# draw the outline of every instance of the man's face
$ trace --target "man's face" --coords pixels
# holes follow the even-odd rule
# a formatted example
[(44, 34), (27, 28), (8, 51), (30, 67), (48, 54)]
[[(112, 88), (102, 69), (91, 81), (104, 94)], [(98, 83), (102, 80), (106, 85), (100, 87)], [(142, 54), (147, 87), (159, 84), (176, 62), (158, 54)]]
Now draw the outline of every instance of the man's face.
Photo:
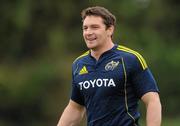
[(111, 36), (113, 32), (113, 29), (111, 27), (107, 29), (104, 23), (103, 24), (103, 19), (101, 17), (97, 16), (88, 16), (84, 19), (83, 24), (83, 36), (87, 46), (89, 49), (93, 49), (96, 50), (102, 47), (103, 45), (104, 44), (109, 41), (109, 38), (111, 41)]

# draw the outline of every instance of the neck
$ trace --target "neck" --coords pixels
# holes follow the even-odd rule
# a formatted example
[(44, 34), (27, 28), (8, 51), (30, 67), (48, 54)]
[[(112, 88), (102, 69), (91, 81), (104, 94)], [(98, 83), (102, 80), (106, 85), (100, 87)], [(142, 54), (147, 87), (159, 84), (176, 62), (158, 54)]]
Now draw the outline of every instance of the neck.
[(103, 45), (104, 46), (97, 49), (91, 49), (91, 56), (93, 56), (97, 61), (103, 53), (113, 48), (114, 44), (112, 41), (111, 42)]

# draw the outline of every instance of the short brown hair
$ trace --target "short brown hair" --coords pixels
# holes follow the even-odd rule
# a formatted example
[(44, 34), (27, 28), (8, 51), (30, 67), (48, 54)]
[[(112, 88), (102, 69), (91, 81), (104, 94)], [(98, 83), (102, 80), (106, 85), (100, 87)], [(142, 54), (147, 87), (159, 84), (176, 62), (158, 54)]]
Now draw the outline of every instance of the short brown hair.
[(108, 28), (113, 25), (114, 27), (116, 22), (116, 17), (110, 12), (105, 8), (104, 7), (96, 6), (94, 7), (89, 7), (83, 10), (82, 10), (81, 14), (82, 20), (83, 22), (86, 17), (87, 16), (91, 16), (91, 15), (95, 16), (99, 16), (103, 18), (104, 23), (106, 26), (106, 28)]

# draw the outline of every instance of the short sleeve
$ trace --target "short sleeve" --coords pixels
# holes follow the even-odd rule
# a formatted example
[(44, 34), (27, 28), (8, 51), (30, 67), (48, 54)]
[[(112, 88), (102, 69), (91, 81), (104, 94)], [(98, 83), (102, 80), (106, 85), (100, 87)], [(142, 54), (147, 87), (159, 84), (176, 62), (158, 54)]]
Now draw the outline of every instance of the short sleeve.
[[(141, 58), (135, 57), (133, 60), (132, 67), (133, 67), (132, 69), (131, 80), (136, 93), (139, 98), (141, 98), (145, 93), (150, 92), (159, 92), (159, 90), (156, 82), (149, 68), (148, 68), (146, 63), (143, 57), (141, 55)], [(143, 65), (145, 64), (146, 66), (144, 67)]]
[(74, 74), (72, 71), (72, 85), (71, 96), (71, 100), (72, 100), (77, 103), (81, 105), (84, 105), (84, 102), (83, 97), (78, 86), (78, 84), (74, 82)]
[(159, 92), (159, 90), (157, 86), (156, 82), (152, 74), (148, 68), (144, 70), (139, 73), (135, 74), (137, 75), (133, 77), (133, 84), (137, 94), (140, 99), (145, 93), (150, 92)]
[(77, 87), (76, 84), (72, 83), (72, 89), (71, 96), (71, 100), (72, 100), (81, 105), (84, 105), (84, 101), (81, 95), (80, 91)]

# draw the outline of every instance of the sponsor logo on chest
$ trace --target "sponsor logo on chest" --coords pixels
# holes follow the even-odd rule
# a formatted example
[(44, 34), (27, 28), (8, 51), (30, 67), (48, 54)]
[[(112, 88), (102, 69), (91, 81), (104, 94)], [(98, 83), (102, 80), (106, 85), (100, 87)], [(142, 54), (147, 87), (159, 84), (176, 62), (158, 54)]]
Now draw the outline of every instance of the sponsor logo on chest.
[(107, 78), (103, 79), (99, 78), (97, 79), (92, 80), (88, 80), (81, 82), (77, 83), (80, 85), (80, 90), (92, 88), (99, 87), (116, 87), (116, 85), (113, 79), (112, 78), (110, 79), (105, 79)]

